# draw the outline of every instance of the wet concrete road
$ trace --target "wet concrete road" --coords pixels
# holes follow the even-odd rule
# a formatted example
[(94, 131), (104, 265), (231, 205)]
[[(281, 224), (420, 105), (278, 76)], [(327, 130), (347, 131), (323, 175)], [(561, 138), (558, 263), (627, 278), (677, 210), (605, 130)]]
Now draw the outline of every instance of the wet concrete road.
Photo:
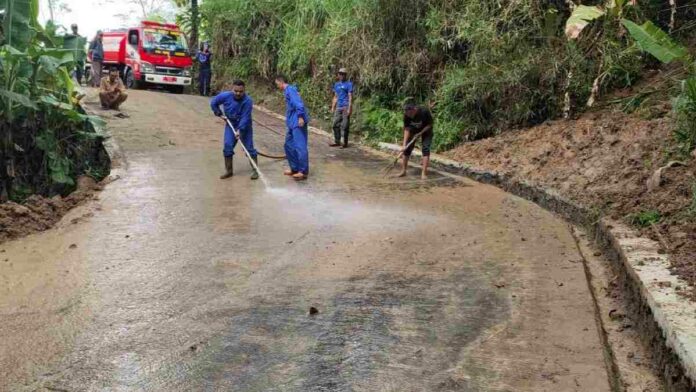
[[(0, 390), (15, 391), (609, 391), (590, 295), (576, 245), (566, 224), (536, 206), (491, 187), (435, 175), (421, 182), (415, 174), (403, 180), (381, 178), (379, 171), (386, 162), (356, 149), (330, 150), (322, 137), (311, 135), (311, 178), (306, 183), (295, 183), (282, 175), (282, 162), (259, 161), (273, 188), (248, 180), (249, 167), (238, 154), (235, 178), (221, 182), (221, 124), (212, 118), (204, 98), (135, 91), (126, 106), (129, 119), (109, 118), (110, 129), (127, 154), (127, 173), (109, 185), (96, 200), (71, 212), (54, 230), (0, 245)], [(257, 126), (256, 144), (267, 152), (282, 152), (282, 137)], [(257, 112), (256, 119), (282, 132), (282, 122)], [(307, 314), (311, 305), (320, 310), (314, 317)]]

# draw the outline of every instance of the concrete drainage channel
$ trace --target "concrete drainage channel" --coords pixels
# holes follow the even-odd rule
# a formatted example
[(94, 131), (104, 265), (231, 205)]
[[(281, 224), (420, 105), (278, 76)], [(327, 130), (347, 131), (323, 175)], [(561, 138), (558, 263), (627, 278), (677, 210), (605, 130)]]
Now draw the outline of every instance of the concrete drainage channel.
[[(651, 349), (653, 366), (661, 374), (667, 391), (696, 391), (696, 304), (678, 294), (678, 288), (688, 286), (685, 282), (670, 273), (668, 256), (658, 252), (659, 246), (655, 241), (637, 236), (636, 232), (622, 223), (594, 216), (589, 209), (567, 200), (552, 190), (546, 189), (496, 173), (477, 168), (439, 156), (432, 155), (431, 165), (446, 172), (467, 177), (482, 183), (490, 184), (530, 201), (561, 216), (572, 224), (585, 228), (591, 233), (595, 244), (601, 248), (610, 262), (614, 279), (608, 284), (617, 286), (629, 300), (627, 309), (645, 346)], [(607, 336), (606, 322), (614, 316), (600, 311), (603, 306), (598, 306), (598, 324), (606, 344), (609, 374), (615, 390), (625, 391), (632, 372), (616, 353), (622, 347), (612, 347), (611, 336)], [(593, 269), (585, 259), (590, 287), (596, 302), (601, 302), (600, 285), (593, 285)], [(380, 142), (380, 150), (392, 152), (399, 151), (399, 146)]]

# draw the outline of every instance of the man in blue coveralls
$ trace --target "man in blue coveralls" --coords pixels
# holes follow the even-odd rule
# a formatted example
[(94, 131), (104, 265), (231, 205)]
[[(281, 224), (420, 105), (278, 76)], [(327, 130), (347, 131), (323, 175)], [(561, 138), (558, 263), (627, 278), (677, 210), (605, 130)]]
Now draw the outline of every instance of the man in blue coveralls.
[[(211, 107), (214, 114), (219, 117), (224, 114), (231, 122), (240, 135), (236, 137), (233, 131), (228, 124), (225, 125), (224, 138), (224, 147), (223, 151), (225, 162), (225, 173), (219, 178), (226, 179), (233, 176), (233, 161), (234, 149), (239, 138), (249, 153), (252, 159), (257, 163), (257, 152), (253, 144), (253, 134), (252, 119), (253, 101), (245, 92), (245, 83), (240, 80), (234, 80), (232, 92), (226, 91), (214, 97), (211, 101)], [(252, 167), (253, 172), (251, 178), (253, 180), (259, 179), (259, 175), (256, 170)], [(219, 110), (222, 104), (223, 110)]]
[(288, 84), (287, 79), (283, 76), (277, 76), (275, 80), (276, 85), (284, 94), (286, 102), (286, 124), (287, 128), (285, 144), (285, 150), (290, 168), (284, 174), (290, 176), (294, 179), (299, 181), (307, 179), (309, 171), (308, 142), (308, 129), (309, 117), (305, 108), (304, 104), (296, 87)]
[(353, 85), (351, 81), (347, 80), (347, 70), (344, 68), (340, 68), (337, 74), (338, 81), (333, 85), (334, 95), (331, 106), (331, 111), (333, 114), (333, 119), (334, 143), (330, 144), (331, 148), (341, 146), (341, 134), (343, 134), (343, 141), (342, 148), (347, 148), (350, 124), (350, 118), (352, 114), (353, 94)]

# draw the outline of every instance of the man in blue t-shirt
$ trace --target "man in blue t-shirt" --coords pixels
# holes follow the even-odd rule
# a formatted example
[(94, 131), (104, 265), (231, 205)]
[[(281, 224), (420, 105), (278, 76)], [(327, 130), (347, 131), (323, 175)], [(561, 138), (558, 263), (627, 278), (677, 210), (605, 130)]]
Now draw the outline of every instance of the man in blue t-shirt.
[(212, 75), (211, 64), (211, 59), (212, 55), (208, 42), (203, 42), (202, 50), (197, 53), (196, 59), (199, 64), (199, 91), (200, 95), (205, 96), (210, 95), (210, 87)]
[(353, 95), (353, 85), (351, 81), (347, 80), (347, 71), (344, 67), (338, 70), (337, 79), (339, 80), (333, 85), (334, 95), (332, 100), (331, 109), (333, 116), (333, 128), (335, 140), (330, 146), (335, 147), (341, 146), (341, 134), (343, 134), (343, 141), (342, 148), (348, 148), (348, 142), (350, 123), (350, 118), (352, 113)]

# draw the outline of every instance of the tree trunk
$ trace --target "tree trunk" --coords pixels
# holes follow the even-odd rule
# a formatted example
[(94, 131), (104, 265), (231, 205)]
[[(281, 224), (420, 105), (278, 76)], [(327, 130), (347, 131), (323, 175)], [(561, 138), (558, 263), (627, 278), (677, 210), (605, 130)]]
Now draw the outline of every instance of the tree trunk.
[[(199, 15), (198, 0), (191, 0), (190, 7), (191, 5), (191, 23), (190, 42), (190, 46), (192, 50), (192, 53), (198, 53), (199, 47), (198, 41), (199, 25)], [(198, 80), (194, 76), (191, 86), (194, 91), (198, 86)], [(194, 61), (193, 68), (193, 75), (198, 75), (197, 61)]]
[(191, 38), (190, 36), (191, 42), (191, 48), (195, 48), (195, 50), (198, 50), (199, 22), (199, 13), (198, 0), (191, 0)]

